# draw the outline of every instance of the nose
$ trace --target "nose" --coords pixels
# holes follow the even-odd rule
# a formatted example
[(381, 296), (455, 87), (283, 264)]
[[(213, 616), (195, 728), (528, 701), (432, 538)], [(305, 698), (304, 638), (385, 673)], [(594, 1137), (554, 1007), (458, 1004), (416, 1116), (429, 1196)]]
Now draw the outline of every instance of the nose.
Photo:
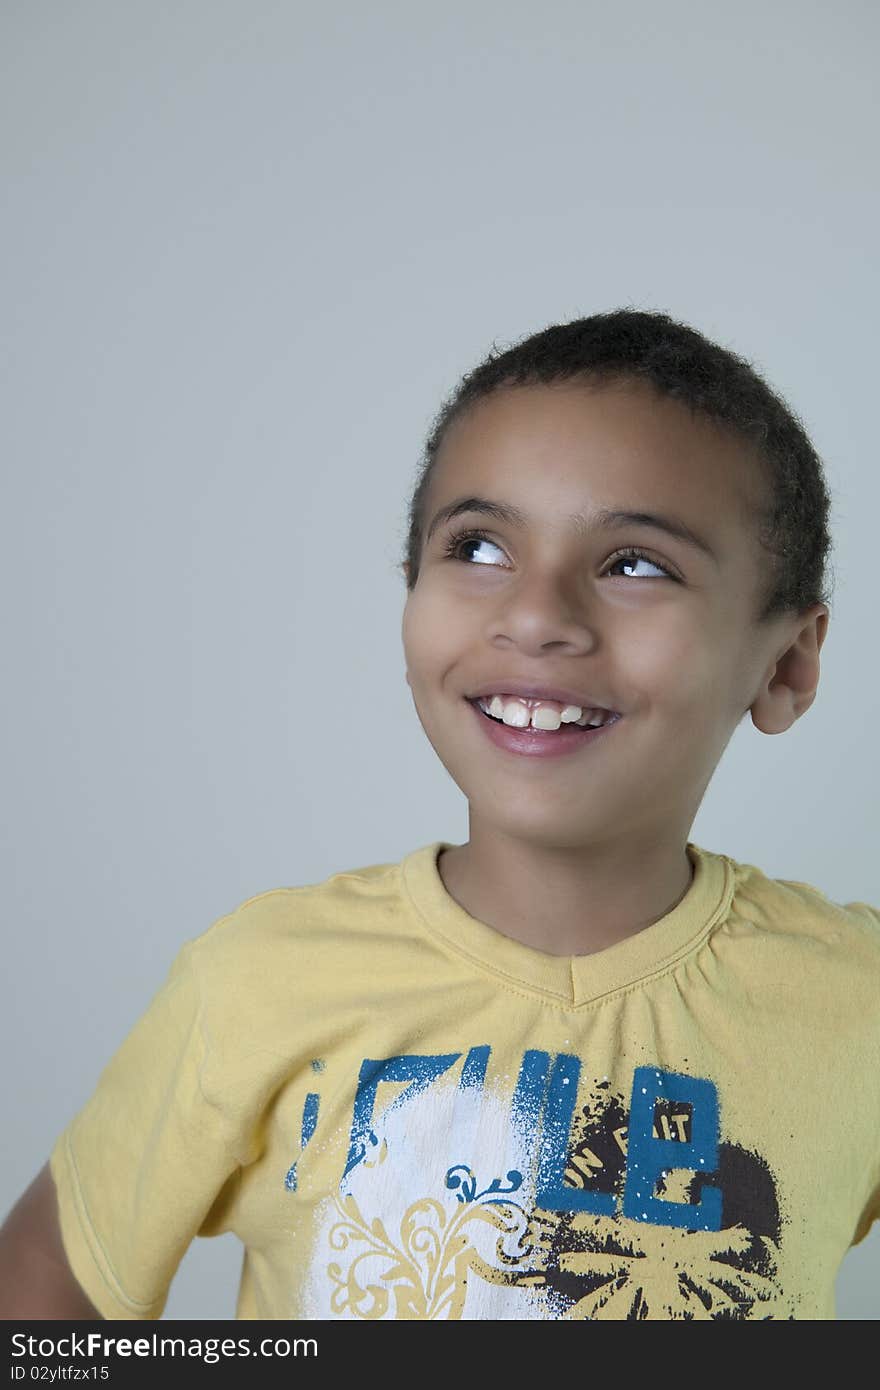
[(488, 639), (496, 644), (512, 643), (525, 651), (540, 651), (548, 647), (560, 647), (579, 652), (588, 651), (595, 647), (599, 637), (596, 616), (582, 586), (570, 578), (534, 573), (520, 576), (518, 582), (506, 589), (488, 620)]

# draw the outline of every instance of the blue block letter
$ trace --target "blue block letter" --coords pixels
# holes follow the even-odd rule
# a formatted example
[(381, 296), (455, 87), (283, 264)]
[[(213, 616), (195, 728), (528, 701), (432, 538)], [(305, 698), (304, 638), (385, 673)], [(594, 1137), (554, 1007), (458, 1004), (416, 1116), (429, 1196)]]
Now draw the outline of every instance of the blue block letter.
[[(698, 1203), (673, 1202), (653, 1196), (657, 1182), (664, 1170), (689, 1169), (702, 1174), (714, 1173), (718, 1165), (719, 1113), (717, 1091), (713, 1081), (659, 1070), (651, 1066), (642, 1066), (634, 1071), (628, 1131), (626, 1182), (622, 1212), (629, 1219), (662, 1225), (713, 1231), (721, 1230), (722, 1192), (716, 1187), (704, 1187)], [(654, 1110), (657, 1099), (691, 1105), (691, 1138), (688, 1142), (655, 1138), (653, 1134)]]

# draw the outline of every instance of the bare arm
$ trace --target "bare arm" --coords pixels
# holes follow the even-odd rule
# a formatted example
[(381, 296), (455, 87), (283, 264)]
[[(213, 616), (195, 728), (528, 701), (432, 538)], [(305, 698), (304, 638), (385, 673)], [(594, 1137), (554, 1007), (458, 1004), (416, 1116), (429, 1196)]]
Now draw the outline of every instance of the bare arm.
[(0, 1320), (100, 1320), (102, 1316), (88, 1299), (71, 1271), (62, 1242), (54, 1183), (47, 1163), (12, 1208), (0, 1230)]

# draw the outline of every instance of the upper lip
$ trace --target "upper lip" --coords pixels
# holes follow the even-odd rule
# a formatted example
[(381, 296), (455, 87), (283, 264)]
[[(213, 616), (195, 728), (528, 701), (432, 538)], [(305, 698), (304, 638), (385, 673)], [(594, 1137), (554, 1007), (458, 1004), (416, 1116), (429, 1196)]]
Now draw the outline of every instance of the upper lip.
[(489, 683), (485, 683), (475, 692), (466, 698), (473, 700), (496, 694), (508, 694), (526, 699), (541, 699), (557, 701), (565, 705), (575, 705), (582, 709), (599, 709), (611, 713), (618, 713), (610, 706), (566, 687), (557, 687), (533, 682), (510, 679), (500, 677)]

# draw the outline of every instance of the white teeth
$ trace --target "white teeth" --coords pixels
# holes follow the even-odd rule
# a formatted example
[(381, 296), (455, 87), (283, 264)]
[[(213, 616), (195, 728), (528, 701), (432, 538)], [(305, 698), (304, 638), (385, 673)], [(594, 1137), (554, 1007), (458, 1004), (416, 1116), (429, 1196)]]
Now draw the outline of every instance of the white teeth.
[(544, 730), (558, 730), (562, 723), (576, 723), (583, 727), (598, 727), (611, 717), (606, 711), (595, 709), (582, 709), (575, 705), (567, 705), (560, 711), (548, 705), (539, 704), (531, 708), (522, 700), (514, 699), (504, 702), (499, 695), (490, 697), (481, 697), (478, 702), (485, 711), (511, 727), (524, 728), (528, 726)]
[(502, 719), (505, 724), (515, 727), (522, 728), (528, 726), (531, 721), (531, 712), (527, 707), (517, 701), (511, 701), (503, 707)]
[(532, 710), (531, 717), (532, 727), (548, 730), (557, 730), (561, 724), (561, 717), (559, 712), (552, 707), (540, 705)]

